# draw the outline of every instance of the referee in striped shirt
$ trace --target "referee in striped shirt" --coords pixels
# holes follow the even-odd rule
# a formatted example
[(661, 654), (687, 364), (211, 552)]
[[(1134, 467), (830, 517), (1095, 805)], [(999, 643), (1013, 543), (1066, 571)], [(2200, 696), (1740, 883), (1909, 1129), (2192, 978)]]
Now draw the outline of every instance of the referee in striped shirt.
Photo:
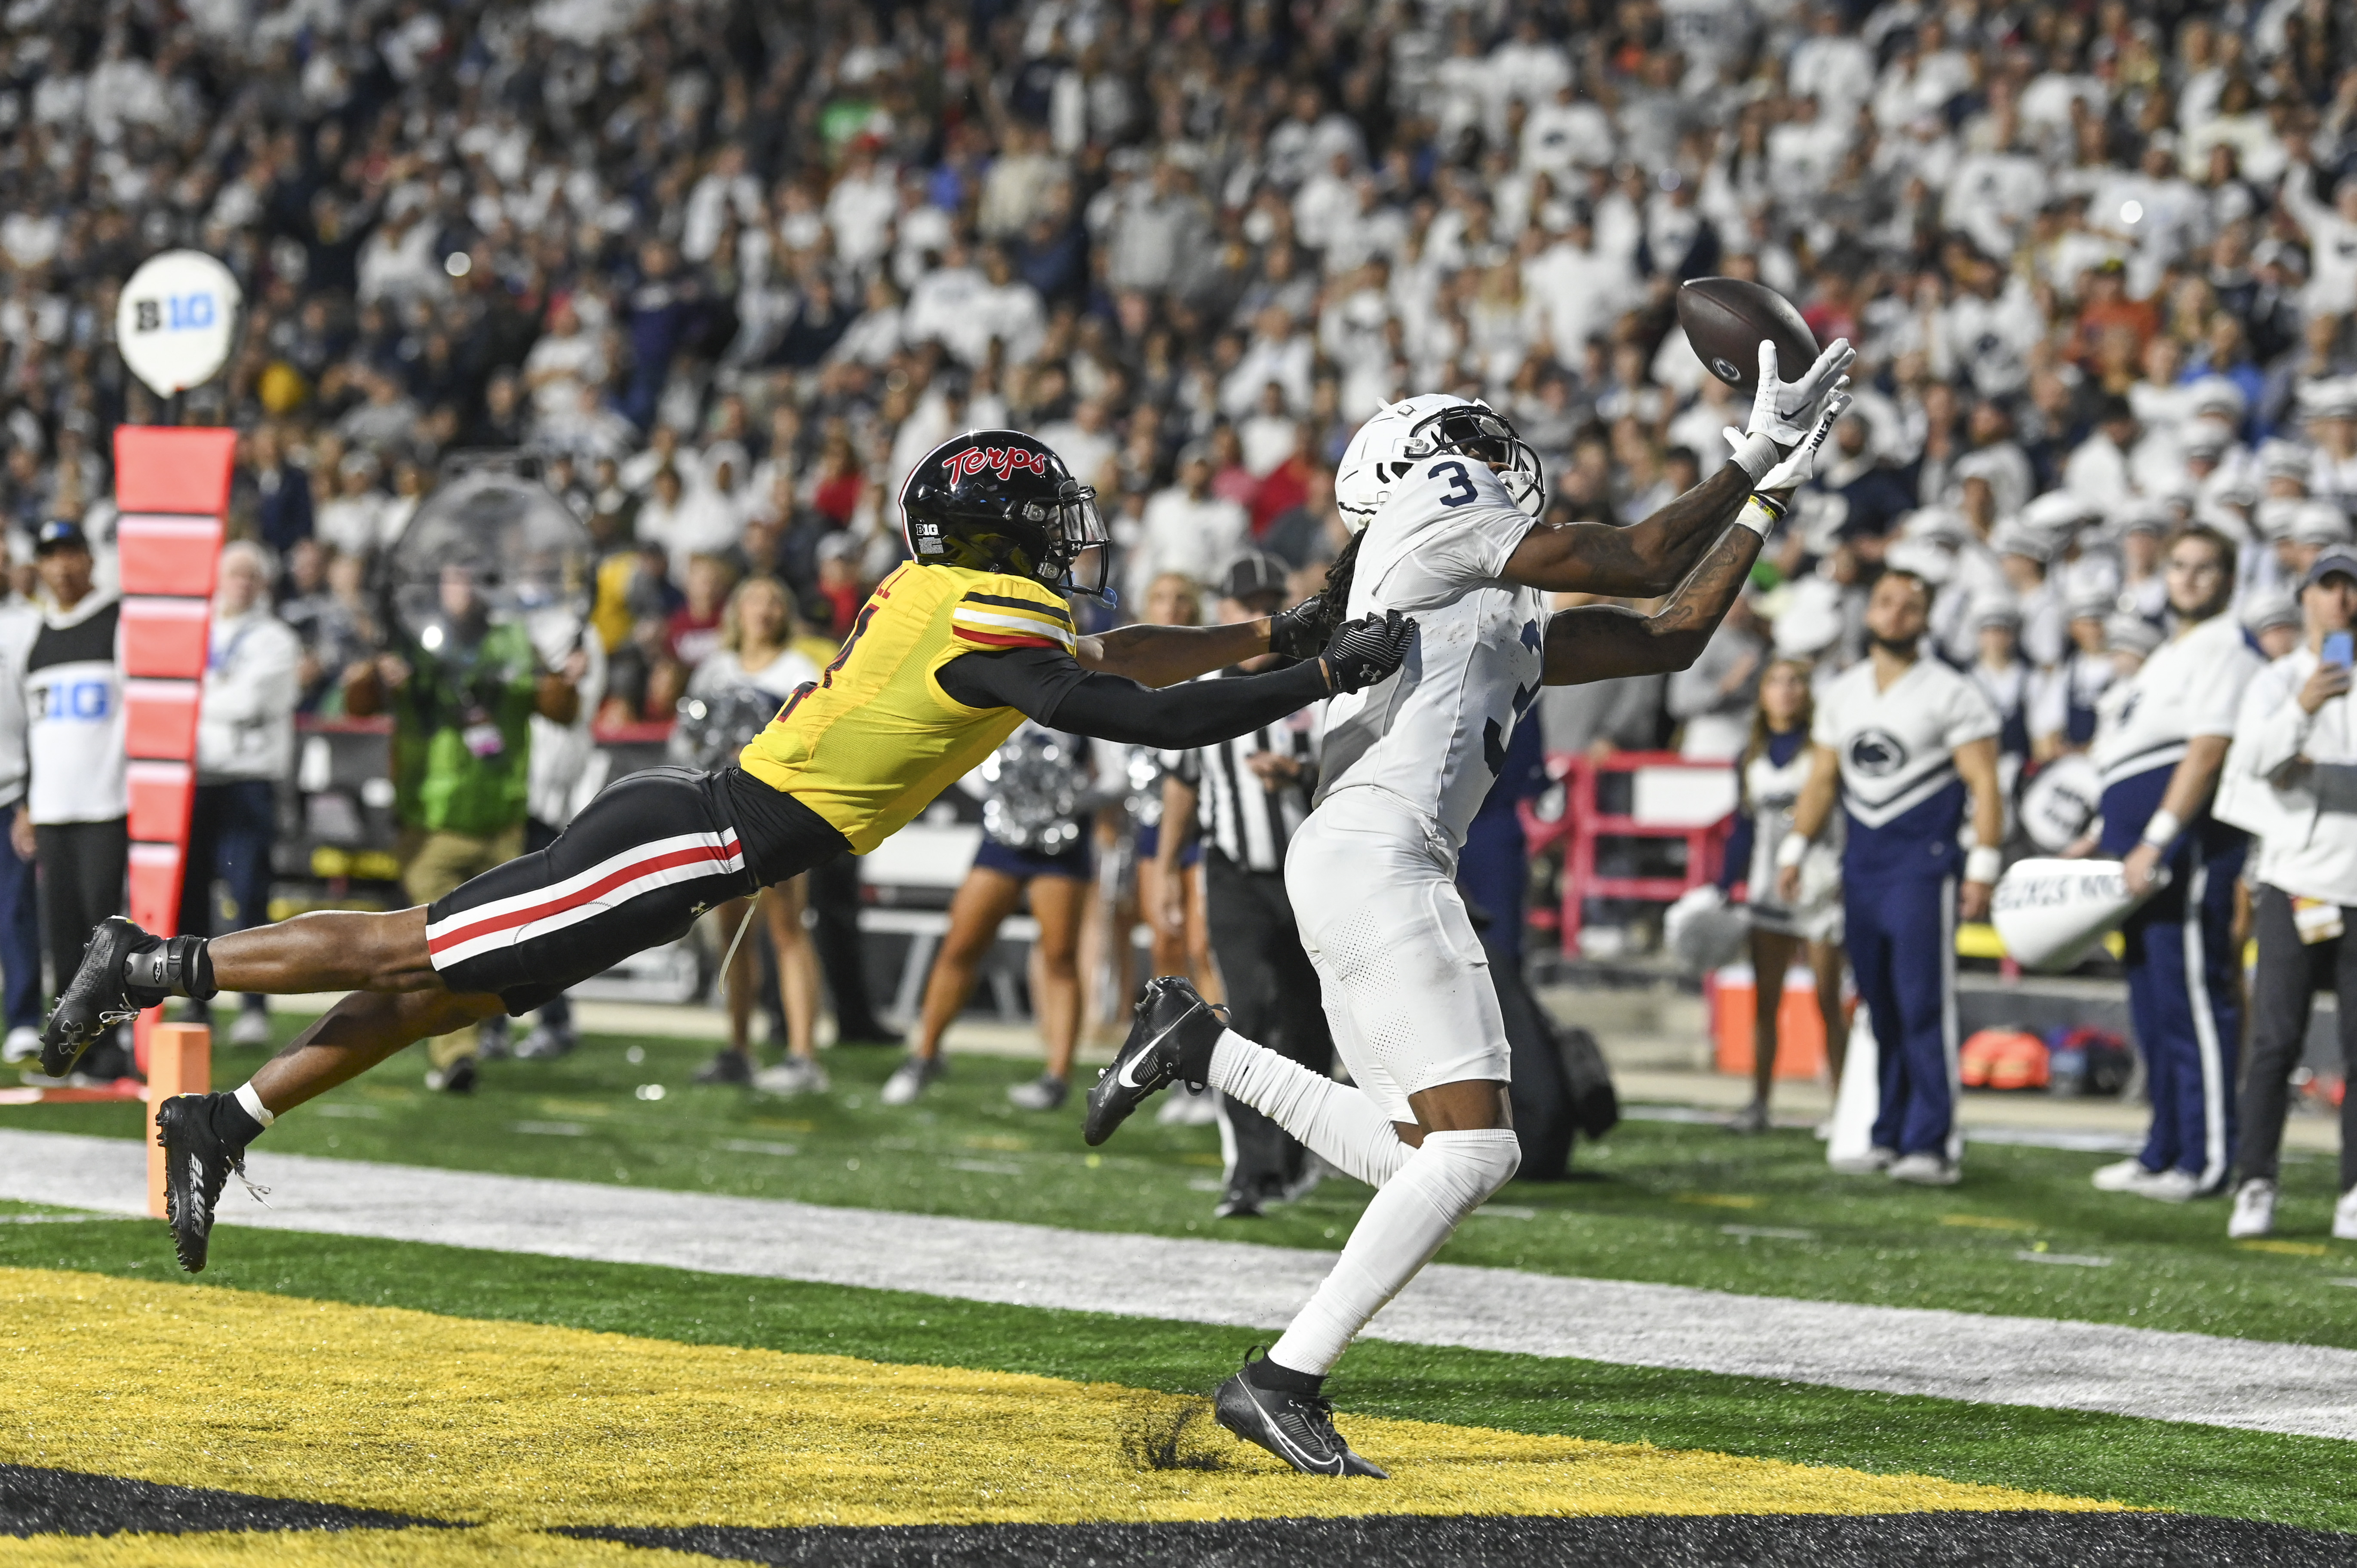
[[(1164, 888), (1180, 889), (1179, 856), (1200, 827), (1208, 923), (1234, 1028), (1321, 1073), (1331, 1071), (1333, 1049), (1316, 971), (1300, 943), (1282, 868), (1290, 837), (1308, 815), (1317, 779), (1319, 708), (1315, 705), (1219, 746), (1166, 754), (1165, 804), (1157, 854)], [(1297, 1198), (1315, 1185), (1317, 1168), (1303, 1147), (1255, 1110), (1222, 1096), (1220, 1116), (1226, 1176), (1218, 1218), (1255, 1218), (1265, 1204)], [(1288, 591), (1286, 568), (1275, 555), (1252, 551), (1238, 558), (1219, 579), (1217, 617), (1223, 625), (1253, 620), (1282, 609)], [(1215, 680), (1247, 676), (1271, 665), (1277, 656), (1264, 655), (1200, 679)]]

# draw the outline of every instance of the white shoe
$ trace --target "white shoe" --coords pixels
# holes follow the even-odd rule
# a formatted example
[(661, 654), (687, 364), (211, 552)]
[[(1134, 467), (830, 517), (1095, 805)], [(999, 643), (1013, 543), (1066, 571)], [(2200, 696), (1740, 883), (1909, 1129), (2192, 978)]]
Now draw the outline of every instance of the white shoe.
[(34, 1058), (38, 1056), (41, 1047), (39, 1031), (28, 1025), (7, 1030), (4, 1044), (0, 1044), (0, 1060), (11, 1064)]
[(2253, 1178), (2244, 1181), (2236, 1190), (2227, 1232), (2229, 1240), (2243, 1240), (2266, 1237), (2272, 1233), (2274, 1210), (2277, 1194), (2277, 1185), (2273, 1179)]
[(1829, 1142), (1833, 1134), (1834, 1126), (1833, 1118), (1829, 1116), (1812, 1126), (1811, 1132), (1813, 1138), (1818, 1142)]
[(229, 1033), (229, 1045), (237, 1047), (249, 1047), (268, 1046), (272, 1039), (271, 1019), (265, 1010), (242, 1008)]
[(1895, 1150), (1880, 1146), (1872, 1146), (1865, 1155), (1828, 1161), (1829, 1167), (1838, 1174), (1856, 1175), (1880, 1175), (1889, 1171), (1900, 1159)]
[(2132, 1157), (2099, 1167), (2092, 1176), (2092, 1184), (2097, 1190), (2110, 1192), (2135, 1192), (2154, 1174), (2142, 1165), (2139, 1159)]
[(756, 1091), (783, 1097), (825, 1092), (829, 1087), (827, 1074), (815, 1061), (790, 1056), (777, 1065), (757, 1070), (752, 1076), (751, 1086)]
[(1217, 1119), (1216, 1101), (1211, 1089), (1197, 1092), (1181, 1084), (1174, 1086), (1165, 1096), (1156, 1118), (1157, 1124), (1167, 1126), (1180, 1125), (1190, 1126), (1212, 1124)]
[(1894, 1161), (1886, 1172), (1891, 1179), (1914, 1185), (1944, 1187), (1956, 1185), (1961, 1179), (1961, 1166), (1935, 1154), (1924, 1152), (1903, 1156)]
[(2188, 1202), (2201, 1195), (2199, 1178), (2190, 1173), (2173, 1167), (2167, 1170), (2150, 1174), (2141, 1182), (2130, 1189), (2135, 1195), (2159, 1201), (2173, 1203)]
[(887, 1081), (879, 1095), (880, 1103), (888, 1107), (905, 1106), (915, 1101), (930, 1084), (943, 1075), (945, 1068), (941, 1058), (911, 1056), (900, 1065)]
[(2352, 1187), (2350, 1191), (2343, 1194), (2336, 1205), (2331, 1233), (2336, 1240), (2357, 1241), (2357, 1187)]

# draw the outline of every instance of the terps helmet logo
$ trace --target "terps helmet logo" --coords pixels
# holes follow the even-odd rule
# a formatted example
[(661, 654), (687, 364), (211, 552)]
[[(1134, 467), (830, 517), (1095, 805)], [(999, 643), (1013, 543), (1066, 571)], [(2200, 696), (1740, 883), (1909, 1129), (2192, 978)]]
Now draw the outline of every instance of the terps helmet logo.
[(1849, 761), (1857, 773), (1867, 778), (1886, 777), (1904, 768), (1908, 759), (1907, 748), (1898, 738), (1884, 730), (1869, 729), (1856, 736), (1849, 744)]
[(948, 471), (950, 483), (954, 484), (989, 470), (1004, 482), (1013, 471), (1025, 470), (1042, 478), (1047, 477), (1047, 453), (998, 446), (972, 446), (942, 458), (942, 466)]

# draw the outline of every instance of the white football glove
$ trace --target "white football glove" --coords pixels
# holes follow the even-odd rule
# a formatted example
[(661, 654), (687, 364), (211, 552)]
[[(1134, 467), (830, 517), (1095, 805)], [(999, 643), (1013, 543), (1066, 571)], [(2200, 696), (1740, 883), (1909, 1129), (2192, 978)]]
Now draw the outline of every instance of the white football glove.
[[(1851, 395), (1838, 384), (1824, 396), (1815, 419), (1780, 462), (1755, 479), (1754, 490), (1768, 492), (1793, 489), (1813, 477), (1815, 459), (1830, 431), (1851, 404)], [(1749, 440), (1747, 434), (1727, 426), (1722, 435), (1739, 452)]]
[(1777, 351), (1772, 341), (1760, 341), (1759, 387), (1746, 433), (1766, 436), (1786, 449), (1803, 443), (1815, 422), (1813, 415), (1828, 392), (1846, 384), (1846, 371), (1857, 354), (1846, 338), (1837, 339), (1822, 352), (1806, 372), (1789, 383), (1779, 377)]

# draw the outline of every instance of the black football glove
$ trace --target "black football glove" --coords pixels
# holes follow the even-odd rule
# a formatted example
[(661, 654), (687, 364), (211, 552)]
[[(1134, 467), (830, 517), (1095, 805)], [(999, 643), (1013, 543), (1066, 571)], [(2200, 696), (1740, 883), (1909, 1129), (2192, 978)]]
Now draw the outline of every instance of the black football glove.
[(1372, 616), (1343, 623), (1321, 653), (1330, 692), (1353, 693), (1383, 681), (1400, 669), (1418, 623), (1394, 609), (1379, 618)]
[(1269, 645), (1272, 652), (1293, 660), (1308, 660), (1320, 655), (1341, 620), (1341, 607), (1322, 592), (1270, 618)]

